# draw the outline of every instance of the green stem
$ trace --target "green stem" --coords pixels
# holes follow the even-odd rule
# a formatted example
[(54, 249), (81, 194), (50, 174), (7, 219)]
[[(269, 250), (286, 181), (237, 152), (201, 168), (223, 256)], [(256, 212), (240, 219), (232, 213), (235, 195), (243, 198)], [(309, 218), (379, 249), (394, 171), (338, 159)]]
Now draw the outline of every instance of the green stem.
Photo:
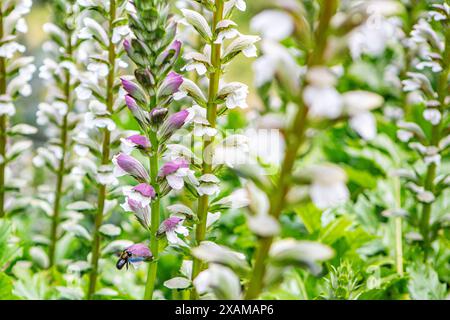
[[(7, 116), (4, 114), (0, 116), (0, 156), (2, 160), (0, 164), (0, 218), (5, 216), (4, 202), (5, 194), (5, 168), (7, 137)], [(6, 73), (6, 60), (4, 57), (0, 57), (0, 95), (6, 94), (6, 80), (7, 76)], [(0, 39), (4, 38), (3, 21), (3, 13), (0, 7)]]
[(65, 171), (65, 163), (67, 139), (67, 122), (68, 124), (67, 113), (63, 119), (63, 123), (61, 129), (61, 141), (62, 155), (61, 159), (59, 163), (57, 174), (57, 181), (55, 193), (55, 197), (53, 206), (53, 210), (51, 230), (50, 238), (49, 253), (49, 269), (55, 264), (55, 254), (58, 237), (57, 233), (60, 220), (60, 204), (63, 191), (63, 187)]
[[(98, 189), (97, 210), (95, 218), (92, 251), (91, 270), (89, 280), (89, 287), (87, 297), (87, 299), (92, 299), (95, 294), (98, 275), (98, 265), (100, 257), (101, 237), (99, 230), (103, 222), (105, 202), (107, 194), (107, 187), (103, 184), (99, 184)], [(107, 92), (106, 103), (107, 109), (110, 115), (113, 115), (114, 97), (114, 90), (116, 51), (114, 43), (112, 42), (113, 24), (116, 18), (116, 0), (110, 0), (109, 33), (109, 42), (108, 53), (109, 71), (107, 81)], [(109, 130), (104, 129), (103, 136), (101, 165), (106, 165), (110, 163), (111, 143), (111, 134)]]
[[(157, 237), (157, 233), (160, 222), (160, 202), (159, 195), (160, 191), (158, 181), (157, 182), (159, 166), (158, 161), (159, 151), (158, 153), (159, 145), (156, 133), (150, 129), (148, 135), (150, 141), (152, 145), (152, 152), (149, 157), (150, 167), (150, 173), (151, 185), (154, 187), (157, 197), (151, 204), (151, 216), (150, 239), (150, 246), (153, 257), (153, 261), (149, 263), (148, 269), (147, 282), (146, 282), (144, 298), (146, 300), (150, 300), (153, 298), (153, 294), (155, 287), (159, 255), (159, 242)], [(156, 106), (156, 101), (152, 106)]]
[[(211, 63), (213, 70), (209, 76), (209, 87), (207, 109), (207, 118), (211, 127), (216, 128), (217, 108), (216, 98), (219, 88), (219, 83), (222, 70), (221, 59), (221, 44), (212, 43)], [(196, 243), (198, 244), (205, 239), (206, 233), (206, 226), (209, 202), (209, 197), (206, 195), (202, 195), (198, 200), (198, 214), (199, 222), (196, 227)], [(202, 174), (207, 174), (212, 172), (212, 146), (214, 142), (214, 138), (204, 137), (203, 142), (203, 155)], [(215, 0), (215, 10), (213, 14), (212, 33), (215, 34), (215, 27), (219, 21), (223, 20), (224, 0)], [(193, 262), (192, 279), (194, 279), (200, 273), (202, 266), (200, 259), (194, 258)], [(195, 290), (191, 290), (191, 299), (196, 299), (197, 297)]]
[[(292, 125), (286, 134), (286, 153), (281, 167), (281, 171), (276, 184), (277, 188), (275, 193), (270, 199), (270, 205), (269, 214), (278, 219), (281, 213), (284, 208), (286, 196), (290, 188), (290, 178), (297, 155), (299, 149), (303, 143), (307, 124), (307, 119), (308, 109), (302, 99), (302, 89), (297, 100), (298, 110)], [(314, 34), (315, 41), (315, 47), (313, 51), (308, 53), (308, 67), (322, 64), (327, 42), (330, 21), (336, 10), (338, 5), (338, 0), (330, 0), (323, 3), (321, 8), (319, 24)], [(253, 266), (252, 275), (245, 295), (245, 299), (254, 299), (258, 297), (263, 288), (267, 259), (274, 237), (261, 237), (256, 250), (255, 260)]]
[[(450, 28), (446, 23), (445, 44), (445, 50), (443, 56), (442, 62), (444, 65), (443, 70), (439, 76), (437, 87), (437, 91), (439, 103), (439, 110), (442, 114), (446, 106), (446, 99), (448, 92), (448, 81), (450, 70)], [(423, 239), (424, 251), (425, 249), (424, 255), (425, 261), (427, 258), (431, 243), (430, 234), (430, 220), (432, 208), (432, 203), (425, 203), (422, 208), (422, 212), (420, 224), (420, 229)], [(434, 189), (435, 187), (434, 182), (437, 172), (437, 165), (434, 163), (428, 166), (425, 178), (425, 182), (424, 186), (425, 190), (434, 193)], [(430, 143), (429, 145), (432, 146), (437, 147), (442, 135), (441, 127), (442, 121), (436, 125), (433, 125)]]
[[(308, 110), (303, 104), (299, 107), (294, 124), (290, 131), (289, 135), (291, 143), (288, 141), (288, 146), (282, 166), (280, 175), (278, 180), (277, 187), (278, 192), (270, 199), (270, 213), (274, 218), (278, 219), (283, 209), (286, 195), (289, 189), (288, 180), (293, 168), (298, 150), (303, 142), (305, 129), (306, 129), (306, 121)], [(254, 299), (259, 295), (263, 287), (263, 283), (266, 267), (266, 261), (271, 245), (273, 241), (273, 237), (262, 237), (259, 241), (256, 253), (252, 274), (245, 297), (245, 299)]]
[[(57, 180), (53, 208), (52, 223), (50, 232), (49, 259), (49, 269), (55, 265), (55, 256), (58, 237), (58, 228), (60, 220), (60, 209), (62, 196), (63, 194), (64, 178), (66, 171), (66, 160), (68, 144), (68, 116), (72, 108), (72, 97), (71, 76), (69, 71), (65, 72), (64, 95), (65, 102), (67, 106), (67, 111), (62, 120), (63, 120), (60, 128), (61, 132), (61, 137), (60, 146), (62, 153), (57, 172)], [(66, 58), (70, 59), (72, 56), (71, 32), (69, 30), (68, 35), (67, 54)]]

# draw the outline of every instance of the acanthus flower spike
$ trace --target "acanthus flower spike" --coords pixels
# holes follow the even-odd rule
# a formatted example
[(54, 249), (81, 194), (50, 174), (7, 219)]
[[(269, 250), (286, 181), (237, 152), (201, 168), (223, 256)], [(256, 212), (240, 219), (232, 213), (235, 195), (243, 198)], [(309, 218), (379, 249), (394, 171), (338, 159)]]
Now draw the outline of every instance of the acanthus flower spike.
[[(84, 105), (75, 93), (80, 88), (81, 68), (82, 60), (78, 55), (84, 42), (77, 37), (71, 36), (81, 30), (79, 24), (73, 24), (69, 23), (80, 19), (80, 9), (77, 3), (65, 3), (59, 0), (54, 7), (54, 16), (62, 19), (55, 19), (54, 23), (47, 23), (42, 27), (48, 35), (48, 39), (43, 47), (57, 48), (57, 50), (46, 50), (43, 64), (39, 69), (39, 77), (45, 81), (47, 88), (47, 95), (45, 101), (39, 104), (37, 113), (38, 123), (44, 127), (49, 143), (39, 148), (38, 153), (33, 160), (36, 167), (47, 167), (56, 175), (56, 183), (51, 182), (52, 197), (52, 208), (49, 246), (48, 250), (49, 268), (58, 264), (57, 256), (58, 242), (61, 236), (61, 225), (67, 222), (67, 217), (64, 211), (67, 205), (66, 201), (71, 199), (76, 192), (85, 188), (82, 182), (86, 171), (79, 167), (82, 162), (86, 160), (86, 149), (77, 139), (75, 132), (85, 133), (85, 127), (80, 118), (76, 105)], [(59, 142), (55, 145), (51, 142), (55, 140)]]
[[(17, 181), (7, 181), (7, 175), (10, 163), (18, 157), (23, 154), (25, 150), (20, 150), (20, 144), (29, 143), (29, 141), (18, 141), (9, 137), (13, 135), (10, 126), (10, 119), (16, 112), (15, 100), (20, 96), (30, 96), (32, 90), (29, 83), (32, 78), (36, 68), (33, 64), (34, 58), (21, 56), (27, 50), (24, 45), (18, 42), (20, 35), (27, 33), (28, 28), (25, 17), (31, 10), (32, 2), (27, 0), (19, 0), (15, 1), (2, 2), (0, 12), (0, 125), (0, 219), (6, 215), (7, 206), (11, 207), (11, 201), (8, 200), (5, 195), (7, 191), (17, 189)], [(18, 153), (14, 157), (11, 157), (11, 150), (14, 151), (16, 145)]]
[[(162, 0), (149, 1), (135, 0), (130, 3), (129, 25), (132, 31), (132, 39), (123, 42), (123, 46), (129, 57), (136, 65), (134, 73), (136, 83), (130, 79), (122, 78), (122, 85), (127, 94), (125, 99), (128, 108), (139, 123), (142, 133), (139, 135), (148, 138), (149, 148), (143, 147), (141, 142), (128, 140), (123, 142), (129, 146), (133, 143), (138, 146), (148, 159), (149, 165), (149, 175), (142, 176), (144, 168), (131, 160), (134, 170), (138, 168), (141, 184), (139, 188), (131, 191), (126, 200), (124, 209), (134, 211), (140, 221), (150, 219), (142, 224), (146, 228), (150, 227), (150, 246), (155, 259), (149, 266), (144, 298), (152, 299), (156, 281), (158, 264), (159, 249), (160, 245), (157, 233), (160, 222), (160, 218), (163, 214), (160, 204), (161, 198), (167, 194), (166, 189), (167, 183), (161, 183), (163, 178), (159, 176), (159, 163), (168, 141), (176, 130), (181, 128), (185, 124), (187, 117), (185, 110), (170, 116), (170, 105), (184, 81), (183, 77), (172, 70), (180, 55), (182, 43), (175, 39), (177, 24), (167, 13), (169, 6)], [(145, 205), (148, 201), (136, 201), (136, 197), (141, 198), (140, 191), (149, 191), (148, 187), (144, 187), (144, 183), (153, 186), (156, 197), (152, 196), (149, 205)], [(121, 159), (115, 161), (120, 166)], [(144, 21), (154, 21), (148, 24)], [(186, 168), (180, 168), (180, 173)], [(133, 151), (128, 147), (129, 152)]]
[[(119, 78), (128, 64), (122, 57), (127, 47), (125, 40), (129, 35), (130, 31), (127, 22), (126, 1), (118, 0), (99, 1), (95, 0), (84, 0), (79, 2), (82, 9), (83, 18), (80, 22), (83, 27), (79, 33), (80, 38), (85, 39), (87, 54), (85, 65), (86, 71), (83, 75), (81, 92), (86, 94), (91, 112), (86, 114), (86, 127), (90, 130), (89, 135), (91, 146), (92, 155), (99, 172), (98, 177), (103, 169), (111, 166), (111, 156), (117, 152), (116, 148), (123, 137), (113, 119), (122, 108), (124, 95), (120, 88)], [(90, 265), (89, 284), (87, 294), (87, 299), (92, 299), (96, 292), (98, 277), (102, 276), (98, 269), (101, 264), (102, 229), (121, 229), (111, 224), (104, 223), (105, 216), (112, 208), (107, 207), (112, 191), (118, 181), (113, 184), (106, 184), (107, 181), (112, 181), (114, 175), (110, 173), (108, 179), (97, 180), (98, 184), (94, 187), (97, 193), (95, 222), (93, 228), (92, 251)], [(123, 79), (123, 86), (125, 91), (133, 95), (138, 101), (145, 100), (145, 94), (141, 92), (140, 88), (135, 89), (131, 81)], [(132, 111), (138, 112), (138, 106), (129, 99), (125, 98), (125, 102)], [(147, 176), (145, 170), (139, 169), (142, 176), (136, 178), (143, 179)], [(98, 16), (93, 12), (102, 12)], [(118, 200), (113, 199), (115, 206)], [(126, 140), (131, 146), (131, 140)]]
[[(210, 204), (209, 197), (215, 195), (220, 192), (218, 182), (214, 172), (218, 167), (213, 160), (216, 156), (217, 150), (216, 138), (220, 131), (216, 128), (220, 116), (224, 115), (229, 110), (237, 107), (246, 108), (247, 104), (248, 86), (237, 82), (224, 83), (222, 78), (226, 65), (230, 64), (235, 57), (241, 53), (248, 57), (256, 56), (256, 43), (260, 37), (243, 35), (238, 31), (237, 24), (230, 19), (234, 8), (244, 11), (246, 6), (244, 1), (218, 1), (201, 1), (200, 4), (203, 14), (182, 7), (181, 11), (184, 17), (184, 22), (193, 27), (198, 34), (200, 41), (199, 46), (188, 52), (185, 56), (189, 63), (183, 68), (188, 71), (196, 71), (199, 77), (206, 77), (206, 79), (198, 78), (208, 82), (207, 96), (202, 92), (203, 82), (197, 84), (186, 78), (180, 88), (180, 92), (176, 94), (175, 99), (180, 99), (187, 96), (194, 100), (194, 106), (189, 108), (194, 125), (194, 137), (201, 137), (203, 148), (200, 167), (198, 173), (202, 180), (195, 192), (190, 192), (199, 199), (197, 206), (199, 222), (196, 226), (195, 244), (205, 240), (208, 223), (208, 215)], [(195, 279), (201, 270), (201, 261), (194, 256), (193, 264), (192, 279)], [(174, 183), (176, 187), (182, 186), (182, 181), (178, 175), (169, 176), (168, 182)], [(192, 289), (191, 298), (198, 298), (197, 293)], [(225, 44), (225, 39), (229, 39), (230, 43)]]

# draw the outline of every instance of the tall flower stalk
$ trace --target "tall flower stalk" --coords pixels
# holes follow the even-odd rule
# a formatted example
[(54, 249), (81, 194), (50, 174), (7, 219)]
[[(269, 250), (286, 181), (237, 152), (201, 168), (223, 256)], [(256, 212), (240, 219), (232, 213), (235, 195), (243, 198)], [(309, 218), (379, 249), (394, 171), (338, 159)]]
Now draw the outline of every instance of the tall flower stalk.
[[(225, 114), (227, 110), (237, 107), (243, 108), (247, 107), (246, 99), (249, 88), (244, 84), (237, 82), (224, 83), (223, 78), (224, 69), (241, 52), (248, 57), (256, 57), (256, 48), (254, 44), (260, 39), (255, 36), (243, 35), (239, 33), (236, 23), (230, 19), (235, 8), (241, 11), (246, 9), (245, 1), (233, 1), (215, 0), (215, 1), (200, 1), (200, 12), (188, 9), (181, 9), (186, 24), (192, 26), (198, 34), (200, 41), (199, 49), (203, 52), (192, 51), (187, 53), (185, 57), (187, 61), (186, 70), (195, 70), (198, 75), (199, 82), (204, 75), (207, 79), (207, 94), (203, 94), (202, 90), (194, 82), (186, 80), (182, 87), (182, 91), (191, 97), (195, 103), (192, 109), (196, 112), (194, 135), (202, 139), (202, 151), (199, 173), (200, 184), (197, 189), (197, 206), (196, 210), (198, 221), (195, 227), (195, 244), (200, 245), (206, 238), (207, 225), (209, 214), (213, 214), (211, 196), (215, 196), (220, 190), (218, 186), (220, 181), (215, 175), (225, 162), (221, 158), (217, 152), (217, 145), (215, 136), (219, 132), (216, 128), (218, 117)], [(194, 254), (191, 278), (193, 282), (202, 270), (202, 260)], [(198, 297), (197, 291), (191, 290), (191, 300)]]
[[(24, 134), (35, 133), (20, 127), (11, 128), (9, 124), (9, 118), (14, 115), (16, 111), (14, 102), (19, 95), (26, 96), (31, 95), (31, 88), (28, 83), (31, 79), (35, 68), (32, 64), (34, 58), (20, 56), (26, 51), (26, 47), (16, 41), (19, 35), (27, 32), (28, 28), (24, 18), (30, 11), (32, 4), (31, 0), (19, 0), (17, 1), (8, 1), (0, 3), (0, 37), (1, 41), (0, 50), (0, 219), (6, 215), (6, 202), (5, 195), (8, 188), (6, 177), (7, 165), (23, 151), (29, 147), (25, 145), (15, 147), (9, 144), (8, 136), (16, 134)], [(12, 152), (8, 151), (9, 147)]]
[[(345, 185), (346, 175), (338, 166), (327, 164), (317, 165), (296, 170), (296, 162), (303, 159), (297, 156), (302, 149), (302, 156), (306, 156), (310, 150), (307, 146), (314, 133), (314, 129), (323, 128), (320, 123), (331, 125), (348, 118), (350, 127), (366, 140), (374, 139), (376, 132), (376, 121), (370, 111), (382, 105), (383, 99), (376, 94), (360, 90), (350, 91), (341, 94), (335, 87), (338, 75), (327, 65), (328, 61), (338, 62), (341, 57), (330, 44), (332, 31), (348, 33), (359, 24), (344, 27), (354, 13), (342, 11), (342, 24), (332, 24), (332, 19), (339, 8), (339, 1), (326, 1), (321, 3), (317, 13), (312, 13), (301, 6), (287, 6), (285, 11), (270, 11), (254, 18), (253, 24), (266, 38), (263, 43), (264, 54), (255, 65), (257, 84), (264, 91), (272, 77), (276, 79), (286, 107), (294, 104), (296, 109), (292, 121), (287, 121), (284, 134), (285, 150), (279, 173), (273, 177), (273, 183), (259, 181), (257, 185), (265, 194), (269, 207), (265, 213), (266, 231), (253, 227), (259, 237), (250, 278), (245, 295), (246, 299), (258, 298), (270, 281), (267, 270), (274, 267), (271, 262), (281, 259), (288, 263), (305, 259), (313, 259), (315, 263), (329, 259), (333, 255), (329, 248), (320, 244), (304, 243), (290, 239), (276, 240), (279, 230), (278, 222), (283, 211), (292, 205), (304, 202), (308, 195), (317, 208), (322, 209), (335, 206), (347, 200), (350, 195)], [(287, 50), (276, 42), (292, 34), (302, 52), (303, 69), (300, 67)], [(280, 35), (270, 30), (270, 25), (279, 18), (285, 27), (280, 29)], [(309, 25), (307, 14), (317, 14), (318, 22), (315, 26)], [(314, 246), (318, 256), (308, 258), (308, 246)], [(362, 12), (366, 9), (364, 4), (355, 4), (355, 12)], [(309, 192), (302, 191), (305, 187)]]
[[(449, 22), (450, 18), (450, 14), (448, 11), (444, 11), (447, 15), (445, 21), (442, 23), (444, 36), (444, 51), (441, 51), (442, 55), (442, 71), (438, 78), (436, 88), (438, 106), (433, 113), (444, 115), (440, 121), (432, 121), (432, 127), (431, 138), (429, 141), (429, 148), (440, 148), (441, 139), (446, 137), (442, 124), (448, 122), (445, 118), (445, 111), (448, 106), (448, 88), (450, 68), (450, 26)], [(430, 234), (430, 221), (432, 206), (432, 202), (428, 202), (423, 205), (420, 225), (420, 229), (423, 236), (425, 249), (428, 251), (432, 237)], [(426, 192), (436, 193), (436, 180), (438, 161), (433, 161), (428, 167), (425, 176), (425, 181), (424, 186)], [(430, 116), (423, 116), (428, 118)]]
[[(145, 290), (144, 299), (152, 299), (157, 281), (158, 263), (160, 254), (161, 238), (166, 235), (169, 243), (178, 241), (177, 230), (182, 230), (182, 219), (168, 218), (161, 223), (162, 210), (161, 199), (173, 189), (180, 190), (184, 184), (184, 177), (190, 176), (192, 182), (194, 178), (189, 169), (189, 164), (185, 159), (179, 158), (167, 162), (160, 168), (160, 163), (168, 141), (175, 132), (189, 122), (190, 114), (186, 109), (169, 115), (169, 107), (184, 79), (172, 70), (180, 54), (181, 42), (174, 40), (177, 26), (169, 15), (168, 6), (164, 1), (153, 0), (151, 1), (134, 1), (129, 14), (129, 25), (134, 37), (124, 41), (124, 47), (129, 57), (136, 65), (134, 80), (125, 76), (121, 79), (123, 87), (127, 94), (125, 98), (128, 109), (140, 125), (141, 133), (124, 139), (122, 152), (113, 158), (118, 176), (128, 174), (135, 178), (139, 184), (133, 187), (124, 187), (125, 203), (121, 206), (127, 211), (133, 212), (143, 227), (149, 231), (152, 260), (149, 264)], [(129, 155), (134, 150), (139, 151), (147, 160), (149, 170), (135, 158)], [(146, 22), (151, 20), (156, 22), (151, 24)]]
[[(213, 34), (211, 46), (211, 70), (208, 76), (209, 82), (208, 99), (206, 109), (206, 117), (211, 128), (216, 128), (217, 108), (216, 98), (219, 88), (219, 83), (222, 71), (222, 62), (221, 57), (222, 43), (214, 43), (218, 36), (220, 30), (214, 29), (223, 18), (224, 12), (224, 0), (216, 0), (213, 14), (211, 34)], [(208, 205), (209, 196), (205, 194), (198, 199), (198, 206), (197, 211), (199, 222), (196, 228), (196, 242), (199, 243), (205, 239), (207, 217), (208, 211)], [(205, 136), (203, 139), (203, 158), (202, 174), (212, 174), (212, 157), (211, 146), (214, 142), (214, 137)], [(193, 280), (197, 276), (201, 269), (201, 261), (194, 258), (193, 265), (192, 276)]]
[[(304, 140), (307, 123), (307, 117), (309, 109), (303, 100), (303, 91), (301, 91), (297, 102), (298, 109), (291, 127), (286, 134), (286, 150), (280, 173), (276, 183), (278, 191), (270, 198), (270, 205), (269, 214), (274, 218), (278, 220), (285, 204), (285, 199), (290, 187), (289, 182), (289, 178), (292, 172), (298, 151)], [(323, 3), (321, 7), (319, 24), (314, 32), (314, 39), (315, 47), (308, 53), (307, 66), (311, 67), (322, 64), (326, 47), (330, 21), (337, 9), (338, 1), (328, 1)], [(246, 295), (246, 299), (254, 299), (259, 295), (263, 287), (266, 262), (273, 239), (273, 237), (264, 237), (259, 240), (255, 258), (252, 276), (247, 288)]]
[[(412, 92), (417, 95), (416, 103), (420, 104), (423, 109), (423, 118), (425, 124), (413, 118), (408, 118), (403, 121), (398, 121), (397, 126), (399, 127), (398, 136), (402, 141), (407, 142), (409, 147), (419, 153), (420, 161), (414, 164), (415, 169), (413, 173), (405, 174), (406, 185), (422, 204), (418, 225), (422, 237), (426, 260), (430, 250), (431, 243), (436, 237), (441, 227), (442, 222), (436, 217), (432, 218), (433, 204), (442, 193), (443, 189), (449, 182), (445, 179), (438, 175), (441, 161), (441, 154), (448, 149), (448, 131), (445, 125), (448, 121), (448, 86), (450, 69), (449, 58), (450, 60), (449, 3), (432, 5), (427, 17), (420, 19), (414, 26), (409, 40), (411, 44), (416, 46), (420, 54), (416, 59), (414, 68), (407, 73), (407, 79), (402, 81), (404, 92)], [(430, 72), (422, 73), (417, 71), (428, 70)], [(421, 162), (424, 167), (419, 167)]]
[[(122, 44), (123, 38), (129, 34), (129, 29), (127, 24), (126, 11), (127, 1), (122, 0), (98, 1), (88, 1), (80, 0), (79, 3), (86, 12), (91, 12), (93, 16), (84, 18), (80, 37), (86, 40), (92, 47), (87, 67), (88, 71), (84, 74), (80, 92), (84, 99), (89, 101), (89, 110), (85, 118), (85, 124), (91, 132), (90, 141), (87, 146), (91, 147), (91, 152), (96, 155), (98, 166), (95, 180), (97, 184), (97, 194), (96, 211), (94, 223), (91, 257), (91, 266), (87, 298), (92, 299), (95, 294), (99, 270), (99, 262), (101, 255), (101, 246), (102, 236), (100, 231), (104, 221), (106, 200), (108, 196), (108, 186), (115, 185), (116, 182), (110, 167), (111, 159), (112, 144), (118, 140), (115, 134), (116, 126), (112, 118), (120, 109), (120, 105), (123, 101), (123, 94), (120, 98), (118, 93), (120, 86), (117, 78), (121, 68), (127, 67), (125, 63), (120, 58), (124, 51)], [(95, 132), (99, 132), (101, 137), (95, 137)], [(96, 17), (100, 13), (102, 18)]]
[(37, 123), (42, 126), (46, 125), (48, 135), (53, 141), (49, 142), (48, 146), (39, 148), (33, 163), (38, 167), (45, 166), (56, 175), (56, 183), (54, 187), (50, 233), (49, 252), (49, 268), (56, 264), (55, 254), (59, 237), (59, 228), (61, 220), (62, 200), (66, 191), (68, 174), (73, 165), (73, 147), (74, 143), (71, 137), (71, 133), (79, 122), (79, 118), (74, 111), (77, 100), (74, 91), (78, 84), (78, 63), (77, 50), (80, 44), (79, 40), (76, 35), (79, 9), (75, 2), (57, 1), (53, 5), (54, 15), (54, 23), (48, 23), (44, 25), (44, 31), (49, 35), (50, 39), (45, 45), (47, 56), (44, 61), (44, 65), (40, 67), (40, 78), (46, 81), (48, 85), (47, 102), (39, 104), (37, 115)]
[[(402, 216), (399, 215), (394, 217), (395, 250), (396, 266), (397, 273), (402, 277), (404, 273), (403, 252), (403, 224), (404, 220)], [(403, 22), (403, 31), (407, 37), (417, 20), (418, 13), (421, 6), (421, 0), (413, 0), (406, 4), (406, 9), (407, 13)], [(410, 43), (408, 38), (402, 39), (404, 44), (403, 59), (403, 64), (400, 68), (399, 76), (400, 80), (405, 80), (407, 77), (407, 73), (414, 55), (414, 50), (410, 47)], [(402, 206), (401, 195), (402, 191), (400, 178), (397, 175), (393, 180), (395, 195), (396, 210), (401, 210)], [(407, 116), (410, 112), (410, 108), (407, 94), (402, 91), (401, 102), (402, 116)], [(400, 89), (401, 91), (401, 82), (399, 84)]]
[[(3, 160), (0, 164), (0, 217), (3, 217), (5, 215), (4, 206), (4, 202), (5, 194), (4, 196), (5, 182), (5, 165)], [(4, 159), (6, 155), (6, 123), (7, 117), (4, 113), (0, 117), (0, 128), (1, 132), (0, 141), (0, 153)], [(2, 95), (6, 94), (6, 70), (5, 57), (1, 56), (0, 59), (0, 94)], [(0, 12), (0, 38), (4, 38), (3, 16), (3, 12)]]

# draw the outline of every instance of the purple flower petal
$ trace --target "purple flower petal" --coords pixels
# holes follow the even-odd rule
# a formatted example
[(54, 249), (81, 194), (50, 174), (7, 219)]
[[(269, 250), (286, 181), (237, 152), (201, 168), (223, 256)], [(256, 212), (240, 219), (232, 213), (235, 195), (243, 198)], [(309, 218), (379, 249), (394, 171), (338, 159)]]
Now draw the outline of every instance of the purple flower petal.
[(164, 164), (159, 173), (159, 176), (164, 177), (177, 171), (178, 169), (182, 168), (186, 168), (190, 167), (188, 161), (183, 158), (178, 158), (176, 159), (168, 162)]
[(178, 92), (179, 88), (183, 82), (183, 77), (175, 72), (171, 71), (164, 80), (159, 90), (159, 96), (162, 97), (166, 97)]
[(179, 217), (173, 216), (163, 221), (160, 226), (158, 230), (158, 235), (161, 235), (166, 232), (170, 232), (175, 230), (179, 223), (183, 221), (183, 219)]
[(164, 227), (165, 225), (166, 230), (172, 230), (176, 228), (177, 226), (183, 219), (179, 217), (174, 217), (176, 216), (172, 217), (171, 217), (163, 221)]
[(125, 101), (128, 108), (129, 108), (131, 112), (133, 112), (139, 108), (139, 107), (136, 102), (134, 98), (128, 94), (125, 97)]
[(142, 90), (137, 84), (132, 81), (121, 78), (121, 82), (124, 89), (132, 98), (139, 101), (143, 103), (146, 103), (146, 98), (145, 94)]
[(131, 81), (127, 80), (123, 78), (121, 78), (121, 82), (124, 89), (129, 95), (134, 96), (134, 95), (139, 89), (137, 85)]
[(140, 193), (142, 195), (146, 197), (153, 198), (155, 198), (156, 194), (156, 193), (153, 187), (150, 185), (146, 183), (141, 183), (134, 187), (133, 186), (133, 190)]
[(115, 161), (116, 163), (121, 169), (137, 179), (137, 180), (148, 181), (149, 177), (148, 173), (141, 163), (138, 160), (131, 156), (121, 153), (115, 157)]
[(134, 212), (135, 216), (143, 227), (147, 230), (150, 226), (151, 220), (151, 211), (149, 206), (143, 206), (140, 202), (135, 200), (128, 197), (126, 200), (126, 204), (127, 204), (129, 208), (125, 208), (127, 207), (123, 205), (122, 206), (126, 211), (130, 210)]
[(176, 40), (170, 45), (169, 50), (173, 50), (175, 51), (175, 55), (177, 58), (181, 50), (182, 42), (178, 40)]
[(179, 40), (175, 40), (165, 51), (161, 53), (159, 57), (157, 59), (157, 64), (169, 63), (171, 64), (175, 62), (178, 58), (180, 53), (182, 44)]
[(126, 38), (123, 42), (123, 46), (126, 52), (129, 54), (129, 53), (131, 49), (131, 44), (129, 40), (127, 39)]
[(134, 256), (137, 257), (141, 257), (146, 259), (150, 259), (152, 256), (152, 254), (149, 248), (145, 245), (141, 243), (137, 243), (139, 244), (134, 244), (127, 248), (125, 250), (130, 253)]
[(125, 138), (139, 147), (143, 149), (147, 149), (151, 147), (151, 144), (147, 137), (146, 137), (142, 135), (133, 135), (131, 136), (127, 138)]
[(179, 129), (188, 122), (190, 117), (189, 118), (190, 112), (186, 109), (185, 109), (173, 114), (165, 121), (161, 127), (160, 131), (160, 135), (161, 141), (164, 141), (171, 137), (174, 132)]
[(134, 98), (127, 94), (125, 97), (125, 101), (127, 106), (133, 115), (137, 120), (140, 124), (148, 122), (147, 121), (146, 114), (145, 116), (144, 110), (141, 109)]
[(170, 126), (172, 126), (177, 129), (180, 129), (185, 123), (185, 122), (189, 115), (189, 111), (185, 109), (184, 109), (170, 116), (168, 120)]

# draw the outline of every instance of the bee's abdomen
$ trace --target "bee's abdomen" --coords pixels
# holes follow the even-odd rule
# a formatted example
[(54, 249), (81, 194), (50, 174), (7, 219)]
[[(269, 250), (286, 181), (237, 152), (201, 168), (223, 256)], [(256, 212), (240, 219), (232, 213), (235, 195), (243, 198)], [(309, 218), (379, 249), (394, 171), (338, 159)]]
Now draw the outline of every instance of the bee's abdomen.
[(125, 259), (119, 259), (117, 263), (116, 264), (117, 269), (121, 270), (127, 262), (127, 260)]

